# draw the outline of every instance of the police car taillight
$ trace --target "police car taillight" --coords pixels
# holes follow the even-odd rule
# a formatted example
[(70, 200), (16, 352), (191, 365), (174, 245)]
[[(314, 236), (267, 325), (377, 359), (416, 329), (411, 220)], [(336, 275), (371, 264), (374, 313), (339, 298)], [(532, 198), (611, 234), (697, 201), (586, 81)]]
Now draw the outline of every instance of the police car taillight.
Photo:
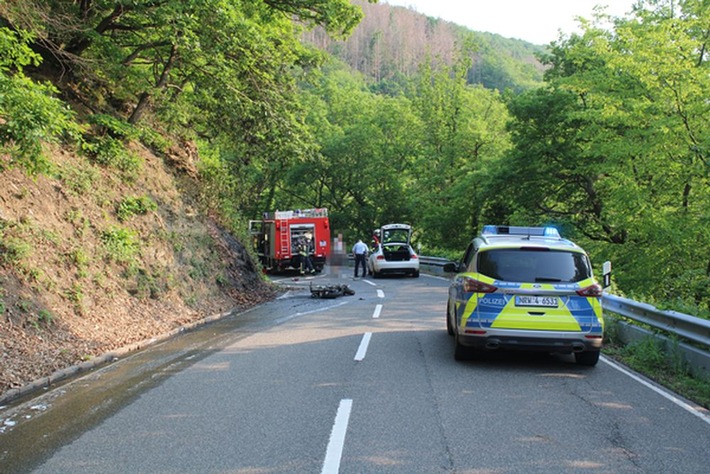
[(595, 284), (576, 291), (577, 294), (583, 297), (602, 297), (602, 289), (600, 285)]
[(483, 293), (492, 293), (496, 291), (497, 287), (493, 286), (472, 278), (465, 277), (463, 280), (463, 288), (464, 292)]

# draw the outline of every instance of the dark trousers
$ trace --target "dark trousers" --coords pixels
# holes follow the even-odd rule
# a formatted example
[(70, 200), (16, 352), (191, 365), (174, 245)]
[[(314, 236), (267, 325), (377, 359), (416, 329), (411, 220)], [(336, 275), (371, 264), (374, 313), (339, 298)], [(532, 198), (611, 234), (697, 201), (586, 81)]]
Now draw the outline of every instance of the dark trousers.
[(355, 265), (354, 276), (358, 278), (358, 270), (360, 265), (362, 266), (363, 276), (363, 277), (367, 275), (366, 259), (366, 255), (364, 254), (355, 254)]
[(309, 255), (301, 255), (300, 260), (301, 258), (301, 262), (300, 267), (301, 273), (308, 272), (310, 272), (309, 273), (314, 271), (314, 269), (311, 258)]

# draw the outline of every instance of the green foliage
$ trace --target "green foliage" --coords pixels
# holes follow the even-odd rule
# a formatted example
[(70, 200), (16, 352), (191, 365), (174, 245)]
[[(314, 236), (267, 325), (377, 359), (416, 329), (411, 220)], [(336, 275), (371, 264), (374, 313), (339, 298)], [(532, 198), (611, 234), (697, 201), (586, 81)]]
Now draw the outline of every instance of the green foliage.
[(90, 258), (86, 252), (82, 248), (78, 248), (69, 253), (69, 261), (76, 267), (78, 276), (82, 278), (88, 276), (87, 269), (88, 265), (90, 262)]
[(490, 33), (476, 32), (449, 22), (427, 17), (410, 9), (395, 7), (380, 2), (372, 5), (362, 4), (365, 16), (358, 27), (357, 33), (344, 40), (337, 38), (328, 38), (320, 28), (304, 34), (304, 41), (322, 48), (366, 77), (373, 83), (372, 89), (384, 95), (400, 95), (408, 86), (408, 82), (416, 79), (419, 68), (431, 58), (435, 58), (438, 67), (453, 67), (463, 53), (473, 59), (465, 74), (467, 84), (480, 84), (488, 89), (502, 92), (509, 89), (517, 92), (542, 85), (543, 67), (535, 57), (544, 47)]
[(95, 162), (105, 166), (109, 166), (123, 172), (126, 177), (131, 178), (142, 168), (142, 162), (141, 158), (127, 149), (122, 141), (107, 135), (102, 137), (87, 139), (82, 146), (83, 150), (91, 156)]
[(623, 352), (625, 358), (635, 365), (641, 365), (654, 372), (667, 367), (666, 360), (666, 356), (664, 352), (662, 344), (658, 342), (656, 338), (652, 337), (647, 337), (636, 343), (626, 346)]
[(140, 249), (138, 236), (135, 231), (120, 227), (111, 227), (101, 233), (101, 240), (104, 246), (108, 260), (121, 264), (132, 265), (135, 261)]
[(98, 180), (99, 176), (98, 172), (95, 167), (90, 165), (83, 167), (76, 167), (68, 165), (62, 168), (58, 176), (63, 180), (71, 194), (79, 196), (84, 195), (93, 189), (94, 183)]
[(176, 253), (180, 253), (184, 251), (186, 247), (185, 244), (185, 237), (181, 233), (173, 231), (169, 231), (163, 235), (163, 239), (168, 242), (169, 242), (173, 249)]
[(20, 312), (24, 313), (28, 313), (31, 311), (32, 307), (32, 302), (26, 298), (22, 297), (16, 302), (15, 306)]
[(15, 32), (5, 27), (0, 27), (0, 58), (0, 71), (5, 72), (12, 70), (20, 70), (27, 66), (35, 66), (39, 65), (42, 58), (27, 45), (34, 38), (28, 33), (20, 30)]
[[(170, 147), (155, 131), (169, 129), (199, 144), (200, 207), (235, 229), (243, 228), (245, 219), (276, 208), (329, 207), (333, 227), (350, 238), (366, 235), (379, 224), (396, 221), (412, 223), (422, 248), (455, 257), (484, 223), (538, 224), (553, 223), (591, 252), (594, 261), (613, 260), (619, 289), (703, 315), (710, 311), (710, 228), (709, 137), (707, 38), (708, 10), (705, 1), (685, 1), (671, 9), (668, 2), (641, 1), (631, 17), (610, 22), (602, 16), (587, 24), (583, 34), (560, 38), (541, 59), (546, 65), (545, 86), (536, 88), (540, 71), (529, 57), (541, 49), (489, 35), (472, 34), (433, 19), (418, 19), (426, 28), (407, 30), (399, 20), (415, 13), (398, 10), (387, 18), (388, 32), (374, 26), (375, 13), (361, 20), (367, 33), (335, 46), (346, 56), (353, 44), (362, 46), (353, 56), (372, 77), (364, 78), (298, 41), (304, 26), (321, 25), (334, 33), (347, 33), (364, 17), (349, 1), (322, 2), (278, 1), (249, 2), (248, 1), (122, 2), (121, 15), (113, 15), (114, 2), (49, 2), (50, 16), (28, 13), (35, 36), (62, 49), (44, 58), (53, 68), (72, 57), (82, 58), (82, 68), (71, 65), (78, 90), (96, 99), (96, 111), (120, 110), (120, 114), (98, 113), (89, 118), (93, 130), (82, 146), (97, 163), (123, 171), (129, 179), (141, 167), (140, 158), (127, 151), (126, 142), (138, 139), (163, 152)], [(26, 46), (32, 37), (1, 30), (0, 71), (10, 110), (22, 120), (12, 123), (1, 114), (0, 130), (23, 130), (5, 138), (6, 147), (33, 146), (63, 130), (59, 112), (33, 96), (9, 100), (30, 90), (50, 99), (54, 91), (30, 82), (21, 73), (40, 59)], [(80, 195), (91, 189), (94, 174), (71, 169), (61, 175), (71, 191)], [(424, 43), (430, 55), (412, 59), (409, 51), (382, 47), (408, 31), (410, 41)], [(153, 210), (150, 203), (132, 197), (118, 204), (119, 220)], [(19, 109), (33, 103), (53, 117)], [(377, 12), (382, 5), (362, 4), (364, 10)], [(39, 125), (58, 124), (33, 136)], [(471, 83), (509, 91), (504, 95)], [(297, 27), (292, 15), (304, 21)]]
[[(362, 12), (360, 8), (351, 4), (350, 0), (333, 0), (326, 2), (320, 1), (304, 2), (301, 0), (264, 0), (264, 2), (272, 8), (297, 17), (302, 21), (313, 27), (319, 25), (325, 27), (327, 31), (339, 37), (347, 36), (360, 22), (363, 16)], [(377, 0), (367, 0), (372, 4)]]
[(468, 79), (470, 83), (479, 83), (487, 89), (495, 89), (500, 92), (511, 91), (518, 93), (542, 86), (543, 66), (534, 58), (545, 50), (540, 46), (535, 46), (519, 40), (504, 38), (497, 34), (485, 33), (473, 33), (474, 37), (481, 46), (481, 50), (478, 54), (481, 62), (474, 65), (469, 72)]
[(679, 351), (676, 343), (671, 348), (670, 353), (665, 352), (662, 344), (655, 338), (651, 336), (646, 337), (635, 343), (624, 345), (619, 338), (613, 337), (606, 340), (607, 336), (605, 334), (605, 341), (604, 354), (619, 360), (628, 366), (687, 398), (705, 407), (710, 409), (710, 380), (690, 375), (688, 368)]
[(138, 128), (122, 120), (107, 114), (94, 114), (89, 117), (89, 122), (92, 126), (92, 133), (85, 135), (82, 145), (82, 150), (86, 153), (97, 163), (105, 166), (109, 166), (119, 170), (129, 179), (135, 176), (142, 167), (142, 162), (141, 158), (127, 149), (126, 142), (142, 137), (142, 133)]
[(53, 321), (54, 317), (52, 313), (48, 310), (46, 309), (42, 309), (38, 311), (37, 319), (39, 324), (48, 326), (49, 324), (50, 326)]
[(16, 267), (21, 265), (23, 258), (27, 257), (32, 252), (32, 246), (27, 240), (21, 237), (8, 234), (4, 232), (2, 233), (0, 243), (0, 263)]
[(426, 245), (421, 247), (420, 255), (431, 257), (443, 258), (447, 259), (452, 262), (457, 262), (462, 259), (465, 248), (457, 249), (444, 248), (440, 247), (435, 247)]
[(82, 237), (90, 227), (89, 219), (85, 217), (80, 209), (73, 209), (66, 214), (66, 220), (74, 226), (76, 235)]
[(208, 277), (207, 271), (207, 267), (203, 259), (193, 258), (189, 262), (190, 267), (188, 271), (188, 275), (191, 279), (196, 280), (200, 280)]
[(419, 216), (423, 243), (437, 247), (464, 248), (478, 228), (480, 216), (485, 206), (489, 190), (483, 187), (488, 170), (497, 168), (502, 157), (509, 147), (509, 139), (505, 129), (508, 113), (499, 95), (495, 92), (467, 85), (465, 76), (468, 63), (463, 59), (455, 66), (448, 69), (437, 70), (429, 63), (422, 68), (414, 100), (416, 109), (424, 125), (425, 132), (421, 140), (422, 152), (418, 154), (413, 167), (418, 173), (410, 188)]
[(56, 141), (64, 137), (78, 137), (79, 128), (73, 119), (73, 113), (60, 101), (53, 96), (58, 92), (56, 88), (50, 84), (37, 83), (24, 75), (22, 70), (26, 66), (39, 64), (39, 57), (26, 45), (31, 39), (29, 35), (13, 32), (6, 28), (0, 28), (0, 152), (9, 153), (14, 160), (32, 174), (45, 173), (50, 170), (50, 164), (44, 155), (42, 147), (43, 142)]
[(706, 49), (706, 26), (710, 20), (710, 10), (695, 2), (681, 3), (673, 13), (662, 2), (642, 4), (632, 19), (616, 21), (614, 34), (590, 24), (582, 36), (573, 36), (556, 44), (545, 60), (550, 67), (547, 74), (548, 86), (511, 99), (511, 111), (516, 120), (510, 126), (516, 149), (495, 174), (495, 195), (515, 223), (556, 223), (566, 228), (598, 261), (613, 260), (616, 270), (614, 275), (620, 287), (636, 293), (641, 300), (681, 301), (685, 307), (696, 307), (701, 315), (710, 309), (710, 263), (707, 256), (710, 249), (710, 187), (708, 164), (710, 111), (706, 105), (710, 90)]
[(140, 141), (150, 148), (156, 153), (165, 153), (170, 148), (171, 142), (166, 136), (152, 129), (143, 126), (140, 131)]
[(604, 338), (603, 342), (605, 347), (614, 346), (623, 346), (623, 335), (621, 331), (621, 325), (619, 319), (615, 317), (609, 316), (605, 314), (603, 317), (604, 321)]
[(40, 282), (44, 274), (41, 269), (33, 268), (27, 268), (25, 272), (30, 281), (36, 283)]
[(238, 173), (232, 170), (231, 158), (219, 155), (220, 150), (205, 148), (198, 166), (198, 170), (202, 184), (200, 188), (201, 205), (209, 212), (218, 214), (227, 222), (234, 220), (241, 220), (241, 213), (240, 209), (248, 200), (249, 189), (245, 189), (246, 183), (240, 182)]
[(106, 114), (94, 114), (89, 117), (88, 121), (95, 130), (96, 135), (103, 137), (108, 136), (122, 141), (135, 140), (141, 136), (141, 132), (135, 126), (113, 116)]
[(141, 298), (159, 299), (174, 286), (174, 278), (163, 269), (155, 268), (146, 270), (142, 268), (136, 272), (135, 279), (135, 287), (131, 291), (136, 297)]
[(82, 285), (78, 282), (73, 282), (71, 287), (66, 290), (64, 295), (72, 304), (76, 312), (80, 314), (84, 312), (84, 308), (83, 304), (84, 298), (84, 291)]
[(141, 196), (137, 197), (125, 197), (119, 204), (117, 210), (117, 216), (119, 220), (123, 222), (135, 215), (144, 215), (157, 210), (157, 205), (149, 196)]
[(280, 207), (282, 202), (294, 207), (328, 207), (331, 211), (333, 227), (362, 234), (370, 232), (377, 223), (397, 217), (400, 221), (409, 219), (408, 198), (404, 189), (405, 181), (401, 179), (411, 168), (411, 160), (416, 144), (415, 136), (420, 127), (407, 99), (378, 96), (368, 91), (364, 83), (333, 64), (327, 74), (301, 97), (303, 108), (309, 111), (306, 119), (319, 141), (320, 152), (291, 167), (287, 174), (284, 190), (275, 189), (262, 204), (266, 209)]

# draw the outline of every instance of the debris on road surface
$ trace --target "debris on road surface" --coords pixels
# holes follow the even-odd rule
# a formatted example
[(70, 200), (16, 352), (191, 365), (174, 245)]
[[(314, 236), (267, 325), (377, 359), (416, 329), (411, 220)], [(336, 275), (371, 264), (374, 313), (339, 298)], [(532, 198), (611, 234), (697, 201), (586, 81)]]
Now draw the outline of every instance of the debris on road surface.
[(314, 285), (311, 281), (310, 286), (311, 296), (314, 298), (335, 298), (339, 296), (343, 296), (354, 295), (356, 292), (347, 285)]

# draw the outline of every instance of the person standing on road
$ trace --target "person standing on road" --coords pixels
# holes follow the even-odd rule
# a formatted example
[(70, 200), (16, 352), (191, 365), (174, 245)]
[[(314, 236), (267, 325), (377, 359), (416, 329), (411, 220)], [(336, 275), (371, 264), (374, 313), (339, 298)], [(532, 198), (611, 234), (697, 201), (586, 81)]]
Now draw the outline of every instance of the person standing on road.
[(311, 249), (312, 245), (310, 240), (307, 236), (305, 237), (302, 236), (298, 242), (298, 248), (300, 264), (299, 266), (301, 276), (307, 273), (311, 274), (316, 272), (313, 266), (311, 257), (312, 253)]
[(373, 232), (371, 243), (371, 247), (373, 252), (376, 251), (377, 248), (380, 243), (380, 229), (375, 229)]
[(367, 276), (366, 257), (368, 250), (367, 245), (360, 238), (351, 250), (353, 254), (355, 259), (355, 264), (354, 277), (357, 278), (359, 266), (362, 265), (363, 277)]

